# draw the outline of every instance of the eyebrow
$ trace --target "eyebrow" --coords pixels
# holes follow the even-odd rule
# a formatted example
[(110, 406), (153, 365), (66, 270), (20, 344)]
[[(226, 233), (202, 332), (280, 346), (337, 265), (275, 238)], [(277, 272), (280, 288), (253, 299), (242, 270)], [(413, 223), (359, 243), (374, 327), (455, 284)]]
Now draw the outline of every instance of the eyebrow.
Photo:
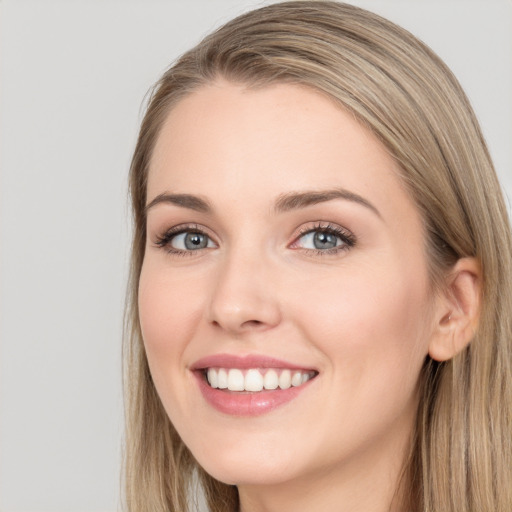
[(289, 193), (279, 196), (275, 204), (275, 212), (284, 212), (309, 206), (337, 199), (347, 200), (361, 205), (369, 209), (380, 218), (382, 218), (378, 209), (366, 199), (357, 194), (342, 188), (316, 191), (294, 192)]
[(212, 211), (212, 208), (208, 202), (208, 201), (192, 194), (179, 194), (161, 193), (154, 198), (150, 203), (145, 206), (145, 211), (146, 215), (150, 209), (159, 204), (171, 204), (204, 213), (208, 213)]
[[(366, 199), (359, 195), (350, 191), (340, 188), (316, 191), (292, 192), (280, 195), (275, 202), (274, 211), (279, 213), (302, 208), (321, 203), (337, 199), (347, 200), (361, 205), (367, 208), (381, 218), (381, 215), (378, 209)], [(145, 213), (158, 204), (171, 204), (203, 213), (210, 213), (213, 209), (207, 200), (195, 195), (189, 194), (181, 194), (161, 193), (154, 198), (145, 208)]]

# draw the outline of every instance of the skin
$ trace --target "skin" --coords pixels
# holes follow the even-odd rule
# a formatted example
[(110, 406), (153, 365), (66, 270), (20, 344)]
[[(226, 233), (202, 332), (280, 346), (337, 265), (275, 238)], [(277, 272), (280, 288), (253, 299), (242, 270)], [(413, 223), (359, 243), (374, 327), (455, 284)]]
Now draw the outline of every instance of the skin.
[[(167, 413), (182, 438), (200, 464), (218, 480), (239, 486), (242, 511), (314, 511), (389, 512), (412, 430), (418, 400), (417, 389), (419, 371), (433, 343), (438, 343), (440, 317), (447, 324), (446, 303), (434, 298), (428, 277), (421, 217), (397, 175), (397, 164), (378, 140), (331, 100), (305, 87), (281, 84), (255, 90), (222, 81), (197, 89), (174, 107), (160, 133), (150, 166), (147, 203), (162, 193), (192, 194), (206, 200), (211, 206), (210, 213), (163, 202), (148, 209), (146, 253), (140, 278), (139, 303), (142, 332), (152, 376)], [(236, 417), (217, 411), (205, 401), (190, 368), (198, 359), (219, 353), (267, 355), (318, 371), (318, 376), (292, 401), (262, 416)], [(366, 200), (372, 207), (349, 199), (335, 199), (276, 213), (275, 202), (290, 192), (319, 191), (341, 188)], [(185, 224), (209, 235), (209, 246), (202, 250), (174, 253), (156, 243), (171, 227)], [(303, 233), (329, 224), (350, 232), (355, 244), (333, 253), (315, 251)]]

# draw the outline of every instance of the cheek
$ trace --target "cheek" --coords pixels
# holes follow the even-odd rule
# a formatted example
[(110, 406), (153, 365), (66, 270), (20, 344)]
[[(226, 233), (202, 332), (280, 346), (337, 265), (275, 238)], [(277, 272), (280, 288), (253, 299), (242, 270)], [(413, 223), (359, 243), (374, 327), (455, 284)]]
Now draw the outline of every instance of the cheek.
[(399, 375), (414, 381), (427, 351), (429, 332), (429, 292), (427, 276), (398, 269), (378, 274), (370, 268), (362, 268), (335, 280), (317, 280), (317, 285), (306, 292), (294, 294), (303, 298), (302, 304), (297, 304), (297, 318), (301, 318), (303, 328), (320, 349), (327, 354), (332, 363), (344, 377), (358, 380), (372, 372), (371, 379), (389, 379)]
[(162, 370), (161, 366), (178, 362), (193, 334), (193, 330), (196, 325), (201, 314), (201, 306), (198, 302), (200, 297), (197, 293), (195, 283), (185, 279), (175, 272), (171, 274), (161, 267), (150, 260), (143, 265), (139, 285), (139, 299), (138, 303), (142, 335), (152, 373), (156, 379), (158, 374)]
[(323, 395), (332, 397), (332, 406), (322, 422), (322, 410), (317, 415), (321, 437), (330, 438), (340, 451), (331, 450), (333, 456), (357, 446), (364, 446), (388, 432), (394, 431), (398, 439), (409, 434), (417, 404), (417, 387), (419, 375), (427, 352), (429, 326), (426, 313), (429, 297), (426, 281), (399, 272), (378, 277), (369, 269), (360, 273), (352, 272), (340, 282), (318, 282), (318, 286), (307, 294), (308, 307), (304, 309), (296, 308), (297, 318), (301, 318), (301, 329), (324, 356), (326, 381)]

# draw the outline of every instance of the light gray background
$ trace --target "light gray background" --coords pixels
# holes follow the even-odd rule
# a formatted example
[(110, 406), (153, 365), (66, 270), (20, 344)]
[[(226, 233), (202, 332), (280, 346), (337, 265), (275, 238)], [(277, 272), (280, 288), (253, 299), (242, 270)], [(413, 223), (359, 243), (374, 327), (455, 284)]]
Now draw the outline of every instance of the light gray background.
[[(0, 0), (1, 95), (0, 258), (0, 510), (4, 512), (111, 512), (119, 507), (119, 467), (122, 421), (120, 342), (129, 235), (126, 176), (140, 118), (140, 104), (148, 88), (174, 58), (222, 22), (251, 7), (270, 3), (245, 0), (162, 1), (66, 0)], [(472, 100), (509, 198), (512, 192), (512, 2), (503, 0), (360, 0), (351, 3), (367, 7), (399, 23), (426, 41), (455, 71)]]

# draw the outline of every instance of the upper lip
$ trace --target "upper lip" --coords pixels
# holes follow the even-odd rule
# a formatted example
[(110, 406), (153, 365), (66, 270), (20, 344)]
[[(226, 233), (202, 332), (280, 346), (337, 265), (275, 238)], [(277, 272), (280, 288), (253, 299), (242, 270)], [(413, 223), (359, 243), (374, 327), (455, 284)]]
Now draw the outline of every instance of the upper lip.
[(295, 370), (316, 370), (310, 366), (304, 365), (296, 364), (283, 360), (268, 356), (253, 354), (243, 356), (225, 353), (227, 354), (217, 354), (201, 358), (193, 363), (190, 368), (193, 371), (214, 367), (223, 368), (249, 369), (254, 368), (279, 368)]

